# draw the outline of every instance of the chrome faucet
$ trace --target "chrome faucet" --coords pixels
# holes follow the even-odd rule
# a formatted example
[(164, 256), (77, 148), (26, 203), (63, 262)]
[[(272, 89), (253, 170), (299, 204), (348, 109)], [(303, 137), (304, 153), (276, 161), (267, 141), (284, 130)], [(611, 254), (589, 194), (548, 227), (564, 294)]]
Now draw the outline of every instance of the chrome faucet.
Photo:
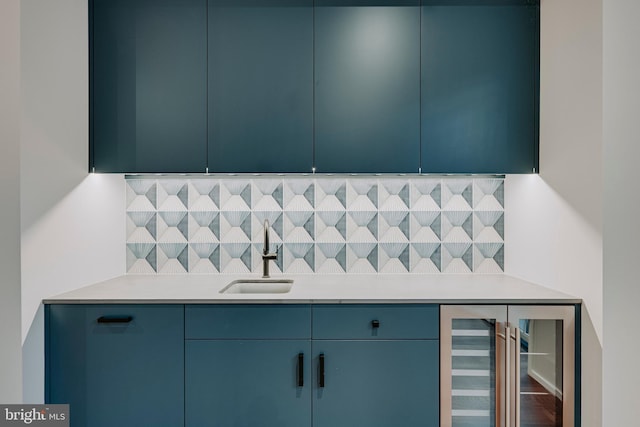
[(264, 245), (262, 257), (263, 263), (263, 278), (270, 278), (269, 271), (269, 260), (277, 260), (278, 252), (273, 253), (269, 253), (269, 224), (268, 219), (265, 219), (264, 224)]

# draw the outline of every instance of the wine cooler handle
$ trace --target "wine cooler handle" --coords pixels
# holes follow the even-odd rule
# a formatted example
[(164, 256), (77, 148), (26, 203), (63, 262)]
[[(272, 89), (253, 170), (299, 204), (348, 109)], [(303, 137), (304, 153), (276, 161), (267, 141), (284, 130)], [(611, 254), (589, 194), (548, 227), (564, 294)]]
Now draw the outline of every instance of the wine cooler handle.
[(505, 330), (505, 398), (505, 423), (507, 427), (512, 427), (510, 426), (511, 420), (511, 375), (511, 368), (512, 370), (511, 361), (511, 334), (510, 327), (506, 325)]
[(515, 327), (515, 359), (514, 363), (515, 367), (514, 371), (515, 379), (515, 406), (514, 410), (515, 414), (515, 427), (520, 427), (521, 404), (520, 399), (520, 368), (521, 370), (520, 361), (520, 347), (521, 333), (519, 327)]
[(504, 417), (505, 405), (505, 375), (506, 371), (505, 358), (505, 349), (507, 337), (505, 334), (505, 324), (501, 322), (496, 322), (495, 327), (495, 332), (496, 336), (495, 341), (495, 350), (496, 354), (495, 363), (495, 382), (495, 420), (496, 418), (495, 427), (508, 427)]

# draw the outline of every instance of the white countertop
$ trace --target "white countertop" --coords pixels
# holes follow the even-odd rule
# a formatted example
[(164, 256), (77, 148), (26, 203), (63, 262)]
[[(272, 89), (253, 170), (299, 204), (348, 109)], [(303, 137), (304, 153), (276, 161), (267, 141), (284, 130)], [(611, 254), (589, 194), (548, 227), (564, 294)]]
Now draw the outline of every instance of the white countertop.
[(272, 278), (294, 279), (294, 283), (290, 292), (278, 294), (220, 294), (220, 290), (236, 279), (258, 279), (257, 275), (220, 275), (126, 275), (42, 300), (45, 304), (104, 303), (166, 303), (189, 304), (212, 303), (452, 303), (456, 304), (521, 303), (537, 304), (580, 303), (581, 299), (506, 275), (354, 275), (328, 275), (272, 276)]

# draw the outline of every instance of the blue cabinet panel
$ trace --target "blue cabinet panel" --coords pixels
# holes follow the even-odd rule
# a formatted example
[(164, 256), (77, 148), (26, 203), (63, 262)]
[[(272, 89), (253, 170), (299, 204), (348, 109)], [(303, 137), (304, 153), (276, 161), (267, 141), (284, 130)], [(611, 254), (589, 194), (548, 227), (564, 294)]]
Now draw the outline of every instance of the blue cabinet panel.
[(339, 0), (316, 0), (315, 6), (315, 165), (317, 172), (368, 173), (400, 172), (417, 173), (419, 169), (420, 129), (420, 0), (385, 1)]
[(204, 172), (206, 167), (207, 123), (207, 48), (206, 0), (92, 0), (91, 29), (91, 119), (91, 163), (97, 172)]
[[(186, 343), (186, 425), (194, 427), (271, 426), (284, 427), (302, 427), (311, 425), (311, 340), (189, 340)], [(298, 372), (299, 354), (303, 354), (302, 369), (303, 386), (298, 385)]]
[[(320, 387), (318, 378), (314, 381), (313, 402), (313, 427), (351, 427), (355, 426), (382, 427), (396, 426), (409, 427), (439, 426), (439, 342), (435, 340), (398, 341), (313, 341), (314, 364), (318, 365), (320, 355), (324, 354), (324, 387)], [(316, 372), (322, 373), (319, 367)]]
[(439, 335), (439, 309), (437, 305), (374, 304), (370, 305), (317, 305), (313, 307), (313, 339), (437, 339)]
[(209, 82), (208, 92), (209, 110), (209, 170), (215, 172), (312, 172), (313, 104), (313, 0), (209, 0), (208, 44)]
[(272, 305), (249, 304), (243, 305), (227, 304), (219, 305), (187, 305), (185, 315), (186, 324), (185, 329), (187, 339), (297, 339), (310, 338), (311, 328), (311, 309), (309, 305), (290, 305), (286, 304)]
[(313, 166), (318, 173), (464, 173), (529, 173), (538, 169), (539, 100), (539, 1), (533, 0), (90, 0), (90, 166), (98, 172), (165, 173), (177, 172), (282, 173), (311, 172)]
[(421, 153), (422, 171), (426, 173), (530, 173), (538, 167), (539, 53), (539, 5), (529, 1), (425, 1), (422, 10), (422, 136)]
[[(144, 426), (173, 427), (184, 425), (184, 313), (182, 305), (48, 305), (47, 309), (46, 390), (46, 403), (70, 403), (71, 426), (80, 427)], [(123, 321), (125, 323), (99, 323), (98, 318)]]

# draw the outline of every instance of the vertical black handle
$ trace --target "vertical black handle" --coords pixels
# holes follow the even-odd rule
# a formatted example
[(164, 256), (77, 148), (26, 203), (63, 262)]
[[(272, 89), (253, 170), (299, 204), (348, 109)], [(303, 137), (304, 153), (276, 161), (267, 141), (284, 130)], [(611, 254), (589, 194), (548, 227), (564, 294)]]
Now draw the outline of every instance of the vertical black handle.
[(319, 369), (318, 384), (320, 388), (324, 388), (325, 386), (325, 357), (323, 353), (322, 352), (319, 356)]
[(380, 327), (380, 323), (379, 320), (376, 319), (371, 321), (371, 325), (373, 329), (376, 329)]
[(303, 387), (304, 385), (304, 356), (303, 352), (298, 354), (297, 375), (297, 386), (299, 387)]

